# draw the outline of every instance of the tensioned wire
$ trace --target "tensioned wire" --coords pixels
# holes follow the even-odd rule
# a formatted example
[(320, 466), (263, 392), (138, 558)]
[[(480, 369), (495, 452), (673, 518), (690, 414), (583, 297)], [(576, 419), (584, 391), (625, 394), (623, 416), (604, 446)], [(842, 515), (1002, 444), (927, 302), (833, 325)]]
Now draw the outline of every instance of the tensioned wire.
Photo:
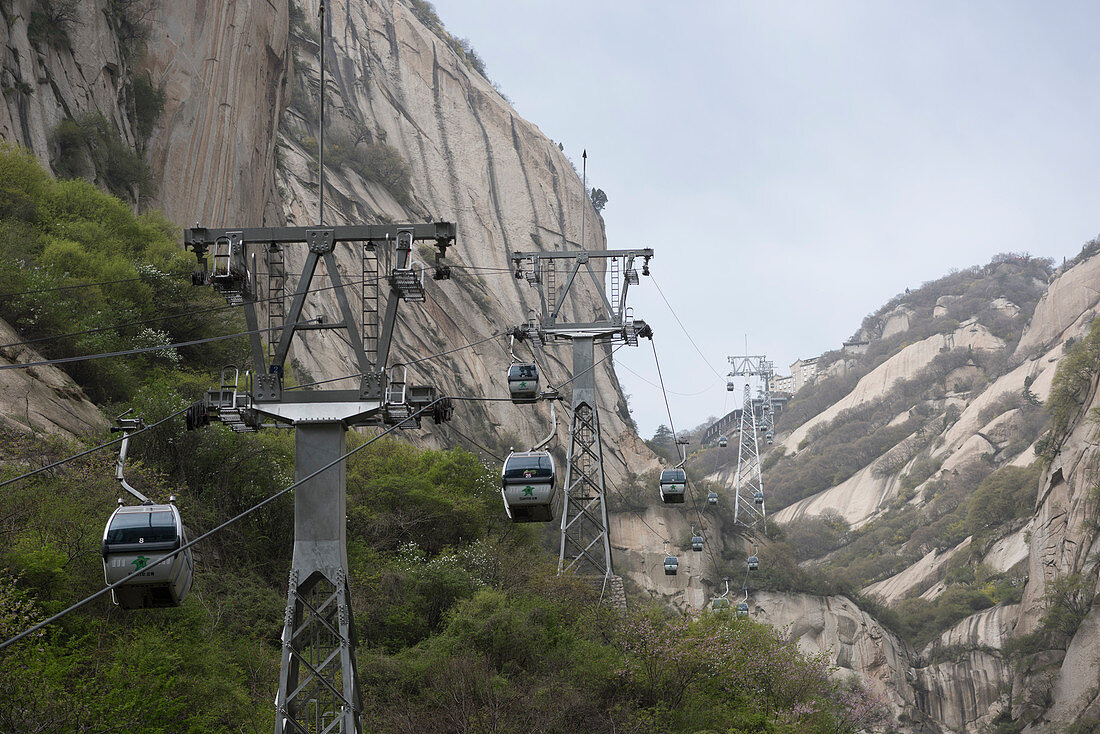
[[(63, 610), (1, 643), (0, 650), (4, 649), (89, 603), (99, 597), (187, 550), (263, 507), (360, 451), (400, 427), (394, 425), (304, 477), (271, 495), (214, 528), (138, 570), (84, 598)], [(441, 397), (426, 405), (411, 415), (409, 419), (418, 417), (434, 405), (445, 398)], [(179, 413), (164, 419), (149, 428), (159, 424)]]
[[(121, 442), (126, 437), (124, 436), (86, 450), (10, 479), (0, 482), (0, 488), (4, 487), (27, 478), (49, 470), (102, 449)], [(147, 425), (140, 429), (129, 432), (128, 436), (135, 436), (150, 430), (187, 411), (190, 405), (169, 415), (154, 423)]]
[[(27, 340), (0, 345), (0, 349), (19, 346), (35, 344), (40, 342), (63, 339), (117, 329), (207, 313), (238, 308), (239, 307), (227, 304), (222, 305), (129, 322), (123, 322), (107, 326), (59, 335), (50, 335)], [(301, 293), (309, 293), (333, 290), (338, 286), (324, 286), (303, 291), (251, 301), (250, 303), (268, 303), (281, 298), (295, 297)], [(371, 282), (371, 279), (343, 283), (344, 287), (360, 285)]]
[[(675, 446), (677, 451), (677, 455), (682, 457), (680, 467), (686, 462), (686, 451), (681, 455), (679, 442), (675, 429), (667, 394), (664, 387), (663, 376), (656, 350), (655, 342), (651, 341), (651, 345), (658, 374), (660, 380), (662, 393), (671, 430), (676, 441)], [(716, 575), (721, 571), (713, 546), (707, 538), (702, 516), (695, 501), (694, 494), (691, 495), (692, 503), (699, 525), (700, 533), (704, 540), (704, 545), (708, 548)]]

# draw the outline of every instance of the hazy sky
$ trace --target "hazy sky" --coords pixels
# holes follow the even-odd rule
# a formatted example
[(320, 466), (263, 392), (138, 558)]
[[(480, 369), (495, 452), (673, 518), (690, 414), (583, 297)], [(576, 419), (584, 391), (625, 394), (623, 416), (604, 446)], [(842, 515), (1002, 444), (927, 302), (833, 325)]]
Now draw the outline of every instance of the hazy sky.
[[(563, 146), (579, 167), (582, 148), (589, 150), (589, 185), (605, 189), (608, 247), (654, 247), (653, 275), (632, 292), (635, 314), (651, 323), (677, 429), (691, 428), (736, 406), (723, 383), (731, 353), (765, 353), (784, 375), (790, 362), (835, 348), (856, 331), (863, 317), (903, 290), (1010, 250), (1063, 259), (1100, 232), (1100, 98), (1098, 92), (1100, 2), (929, 1), (785, 2), (774, 0), (693, 2), (434, 0), (437, 11), (452, 35), (468, 38), (518, 112)], [(667, 420), (649, 343), (616, 354), (617, 369), (644, 437)], [(658, 286), (706, 358), (698, 354), (657, 291)]]

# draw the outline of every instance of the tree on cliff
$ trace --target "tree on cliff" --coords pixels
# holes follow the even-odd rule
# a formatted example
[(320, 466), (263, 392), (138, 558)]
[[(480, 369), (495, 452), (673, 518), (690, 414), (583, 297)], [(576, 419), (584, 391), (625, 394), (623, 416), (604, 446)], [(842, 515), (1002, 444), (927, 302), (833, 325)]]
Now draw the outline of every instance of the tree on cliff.
[(608, 198), (606, 194), (602, 189), (596, 188), (592, 188), (590, 192), (590, 196), (593, 206), (597, 212), (601, 212), (606, 205)]

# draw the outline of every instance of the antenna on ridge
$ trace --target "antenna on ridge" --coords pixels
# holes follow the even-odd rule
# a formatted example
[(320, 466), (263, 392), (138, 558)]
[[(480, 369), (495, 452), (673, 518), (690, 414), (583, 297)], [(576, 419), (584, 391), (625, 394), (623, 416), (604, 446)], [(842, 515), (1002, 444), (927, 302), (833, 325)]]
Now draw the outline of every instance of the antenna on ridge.
[(325, 0), (319, 0), (319, 13), (320, 27), (319, 38), (320, 52), (319, 56), (320, 62), (319, 119), (318, 152), (319, 172), (319, 195), (318, 226), (324, 226), (324, 133), (325, 65), (324, 61), (325, 57)]
[(582, 193), (583, 191), (581, 206), (582, 206), (581, 233), (580, 245), (582, 250), (584, 249), (585, 231), (584, 227), (586, 206), (585, 205), (585, 199), (588, 195), (586, 180), (586, 173), (587, 153), (586, 149), (583, 149), (582, 156)]

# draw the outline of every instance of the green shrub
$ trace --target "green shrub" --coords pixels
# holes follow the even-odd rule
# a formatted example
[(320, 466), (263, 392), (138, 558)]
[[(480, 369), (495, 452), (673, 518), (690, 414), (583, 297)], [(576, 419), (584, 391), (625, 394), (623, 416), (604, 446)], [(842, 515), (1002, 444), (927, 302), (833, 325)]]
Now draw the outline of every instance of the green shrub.
[(1030, 515), (1037, 495), (1041, 465), (1037, 461), (1026, 467), (1006, 466), (995, 471), (985, 478), (966, 502), (966, 520), (967, 532), (976, 535), (984, 531), (1001, 526), (1015, 518)]
[(1044, 445), (1043, 457), (1049, 460), (1068, 431), (1071, 421), (1078, 413), (1088, 390), (1100, 369), (1100, 319), (1093, 321), (1087, 336), (1072, 346), (1059, 363), (1045, 408), (1051, 414), (1051, 440)]
[(130, 198), (151, 196), (153, 192), (151, 171), (140, 153), (128, 147), (115, 125), (98, 112), (84, 114), (75, 119), (61, 120), (50, 138), (57, 152), (51, 163), (60, 178), (97, 178), (115, 196)]
[(148, 142), (163, 111), (167, 97), (163, 87), (154, 85), (149, 74), (145, 73), (134, 78), (131, 85), (131, 91), (134, 103), (133, 115), (134, 131), (139, 143), (139, 147), (144, 148)]

